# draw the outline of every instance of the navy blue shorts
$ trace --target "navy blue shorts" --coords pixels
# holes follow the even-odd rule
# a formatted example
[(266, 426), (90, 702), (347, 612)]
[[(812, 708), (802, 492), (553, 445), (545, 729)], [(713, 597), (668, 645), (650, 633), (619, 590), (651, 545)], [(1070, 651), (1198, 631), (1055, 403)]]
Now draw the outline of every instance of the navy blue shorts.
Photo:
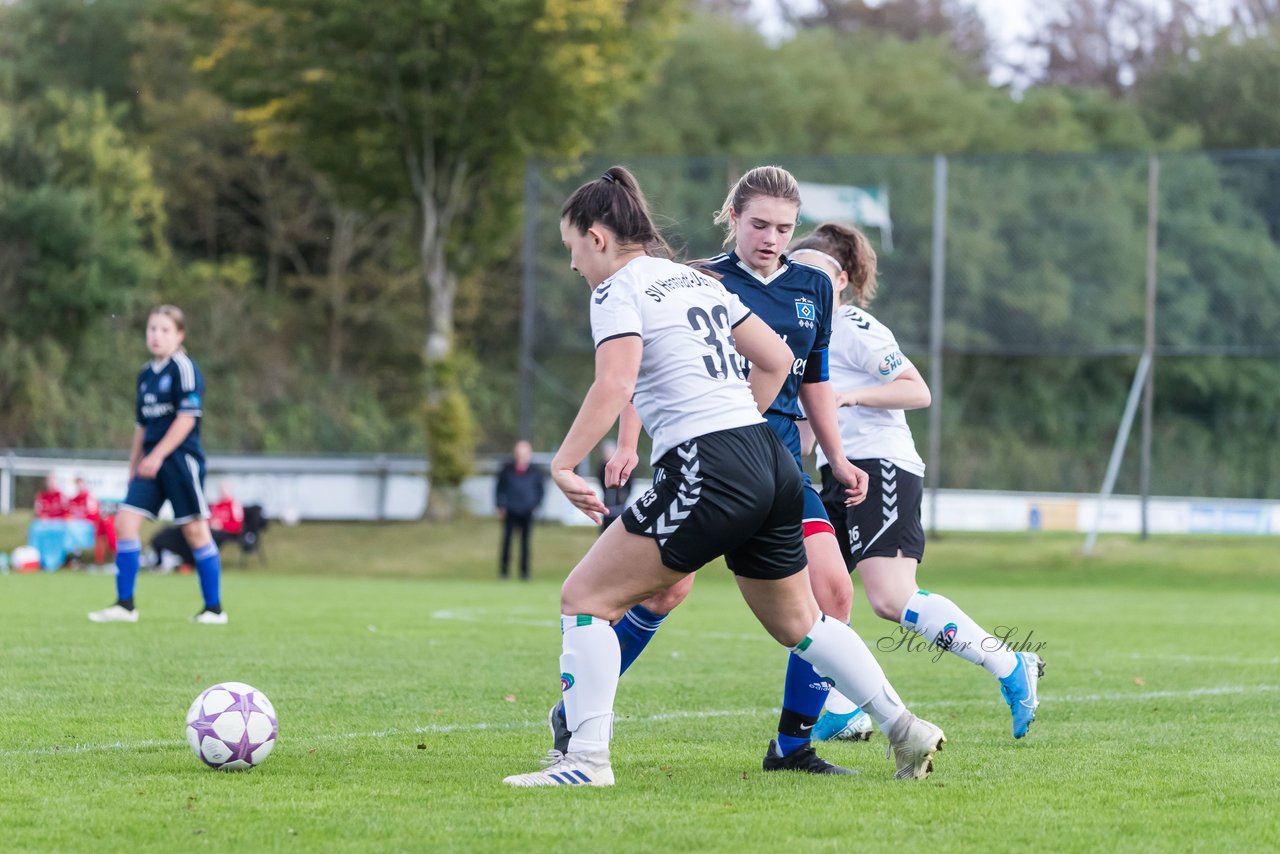
[(816, 533), (836, 533), (830, 520), (822, 498), (805, 469), (801, 460), (799, 431), (795, 421), (790, 418), (770, 413), (765, 415), (767, 424), (794, 459), (801, 475), (803, 486), (803, 508), (802, 521), (805, 538)]
[(126, 498), (121, 506), (155, 520), (166, 499), (171, 503), (175, 524), (210, 518), (211, 514), (204, 494), (205, 462), (203, 457), (177, 451), (165, 459), (155, 479), (146, 479), (135, 476), (129, 483)]

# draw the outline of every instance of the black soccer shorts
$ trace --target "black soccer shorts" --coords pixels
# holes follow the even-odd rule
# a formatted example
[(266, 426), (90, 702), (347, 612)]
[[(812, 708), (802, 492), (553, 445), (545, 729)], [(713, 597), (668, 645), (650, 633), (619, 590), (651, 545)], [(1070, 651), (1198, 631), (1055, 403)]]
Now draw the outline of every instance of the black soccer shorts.
[(628, 532), (656, 540), (665, 567), (691, 573), (722, 554), (734, 574), (749, 578), (771, 580), (786, 578), (806, 568), (801, 519), (803, 505), (801, 475), (792, 458), (765, 423), (705, 434), (671, 449), (657, 462), (653, 486), (628, 507), (621, 518)]
[(829, 466), (821, 466), (823, 502), (831, 519), (848, 568), (851, 572), (860, 560), (871, 557), (896, 557), (899, 552), (922, 563), (925, 546), (925, 539), (921, 519), (923, 477), (904, 470), (888, 460), (878, 459), (850, 460), (855, 465), (867, 472), (869, 480), (867, 498), (857, 506), (847, 507), (843, 504), (843, 487), (834, 477)]

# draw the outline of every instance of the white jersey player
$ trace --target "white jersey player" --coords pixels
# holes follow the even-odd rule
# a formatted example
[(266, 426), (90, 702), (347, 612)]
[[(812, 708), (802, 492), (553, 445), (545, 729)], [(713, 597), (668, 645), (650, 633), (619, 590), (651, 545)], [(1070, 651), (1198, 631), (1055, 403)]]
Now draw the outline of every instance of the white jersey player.
[[(562, 208), (561, 235), (575, 269), (592, 286), (591, 315), (596, 348), (594, 381), (550, 468), (551, 477), (573, 504), (598, 523), (607, 508), (575, 470), (632, 401), (654, 440), (655, 484), (606, 529), (567, 578), (561, 592), (562, 654), (559, 667), (568, 743), (543, 770), (505, 778), (513, 786), (607, 786), (615, 783), (609, 756), (614, 701), (620, 670), (620, 646), (611, 624), (648, 595), (672, 586), (713, 558), (724, 555), (748, 604), (769, 633), (891, 724), (886, 728), (896, 752), (899, 778), (923, 778), (932, 769), (932, 757), (945, 739), (941, 730), (907, 711), (862, 641), (848, 626), (822, 616), (809, 585), (801, 526), (802, 484), (796, 463), (760, 415), (777, 394), (794, 361), (786, 344), (716, 281), (650, 254), (665, 247), (634, 178), (625, 168), (616, 167), (576, 190)], [(743, 358), (752, 362), (748, 379)]]
[[(874, 613), (901, 626), (904, 641), (914, 631), (939, 648), (981, 666), (998, 679), (1003, 697), (1011, 709), (1013, 737), (1023, 738), (1036, 714), (1038, 681), (1043, 671), (1043, 661), (1031, 651), (1014, 652), (1005, 642), (986, 631), (948, 598), (919, 588), (915, 577), (926, 545), (921, 520), (924, 465), (914, 445), (903, 410), (928, 407), (931, 397), (923, 377), (901, 351), (890, 329), (865, 311), (876, 291), (876, 256), (865, 235), (850, 226), (826, 223), (795, 244), (792, 254), (805, 262), (823, 267), (832, 278), (837, 301), (850, 286), (857, 306), (845, 305), (836, 312), (829, 357), (830, 373), (840, 411), (838, 418), (845, 457), (869, 473), (868, 498), (857, 507), (845, 507), (825, 456), (819, 455), (824, 501), (840, 540), (851, 572), (856, 567)], [(841, 738), (859, 710), (833, 708), (829, 702), (827, 712), (815, 727), (815, 738)]]
[[(901, 378), (924, 385), (915, 366), (902, 352), (892, 332), (866, 310), (845, 304), (836, 309), (833, 325), (833, 346), (829, 357), (830, 375), (837, 392), (837, 401), (856, 399), (858, 391), (871, 391)], [(889, 460), (898, 467), (921, 478), (925, 472), (925, 465), (917, 450), (903, 410), (863, 406), (841, 405), (837, 417), (845, 458)], [(820, 467), (827, 465), (828, 461), (822, 447), (816, 448)], [(927, 406), (929, 393), (925, 386), (921, 398)]]
[(638, 256), (592, 292), (591, 325), (596, 348), (611, 340), (628, 336), (643, 337), (644, 349), (634, 393), (634, 405), (653, 442), (651, 462), (657, 463), (668, 450), (698, 435), (764, 422), (746, 383), (746, 363), (733, 347), (733, 330), (752, 313), (717, 281), (686, 266), (660, 257)]
[[(833, 295), (828, 275), (820, 268), (790, 261), (785, 254), (801, 209), (800, 186), (793, 175), (782, 167), (765, 165), (747, 170), (732, 186), (714, 220), (725, 228), (725, 243), (731, 250), (694, 266), (720, 282), (787, 343), (794, 357), (790, 374), (764, 414), (767, 423), (792, 455), (804, 485), (802, 522), (809, 576), (815, 598), (824, 614), (848, 623), (854, 592), (838, 540), (819, 492), (803, 469), (798, 425), (802, 405), (815, 435), (834, 457), (832, 476), (846, 485), (848, 502), (862, 501), (868, 474), (845, 461), (841, 447), (835, 400), (828, 374), (828, 352), (833, 314)], [(811, 737), (825, 704), (840, 694), (800, 656), (788, 655), (776, 736), (767, 745), (761, 766), (764, 771), (798, 771), (814, 774), (843, 774), (849, 771), (817, 755)], [(666, 617), (688, 596), (695, 578), (691, 573), (685, 580), (634, 605), (615, 626), (621, 648), (621, 667), (624, 673), (650, 643)], [(626, 478), (639, 435), (638, 419), (624, 418), (618, 434), (619, 455), (605, 469), (606, 480)], [(555, 749), (566, 750), (569, 738), (562, 705), (549, 715)], [(865, 713), (858, 721), (861, 737), (871, 738), (872, 721)]]

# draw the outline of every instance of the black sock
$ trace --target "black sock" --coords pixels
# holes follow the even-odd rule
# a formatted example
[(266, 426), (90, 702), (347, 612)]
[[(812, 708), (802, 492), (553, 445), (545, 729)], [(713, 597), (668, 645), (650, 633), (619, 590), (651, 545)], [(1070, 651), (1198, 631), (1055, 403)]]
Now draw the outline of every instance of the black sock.
[(118, 600), (116, 604), (126, 610), (131, 611), (135, 610), (134, 598)]
[(222, 614), (220, 603), (211, 606), (207, 606), (204, 610), (215, 614)]

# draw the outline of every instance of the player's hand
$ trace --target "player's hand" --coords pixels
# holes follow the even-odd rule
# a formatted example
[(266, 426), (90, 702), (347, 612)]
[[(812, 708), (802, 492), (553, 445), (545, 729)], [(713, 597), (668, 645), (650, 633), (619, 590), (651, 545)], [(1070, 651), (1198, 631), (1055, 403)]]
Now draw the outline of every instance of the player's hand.
[(850, 391), (846, 392), (836, 392), (834, 396), (837, 407), (852, 407), (857, 405), (856, 396), (855, 392)]
[(620, 448), (606, 464), (604, 473), (605, 479), (603, 486), (610, 488), (624, 486), (637, 465), (639, 459), (635, 449), (626, 449)]
[(868, 476), (866, 472), (846, 460), (841, 460), (838, 465), (833, 465), (832, 472), (836, 479), (845, 485), (847, 497), (845, 503), (847, 507), (859, 504), (866, 498), (868, 490)]
[(153, 453), (143, 457), (138, 464), (136, 473), (138, 477), (146, 479), (154, 479), (158, 473), (163, 462), (163, 458), (158, 458)]
[(601, 524), (603, 516), (608, 513), (608, 508), (604, 505), (593, 487), (575, 473), (572, 468), (553, 468), (551, 472), (552, 479), (572, 504), (586, 515), (596, 524)]

